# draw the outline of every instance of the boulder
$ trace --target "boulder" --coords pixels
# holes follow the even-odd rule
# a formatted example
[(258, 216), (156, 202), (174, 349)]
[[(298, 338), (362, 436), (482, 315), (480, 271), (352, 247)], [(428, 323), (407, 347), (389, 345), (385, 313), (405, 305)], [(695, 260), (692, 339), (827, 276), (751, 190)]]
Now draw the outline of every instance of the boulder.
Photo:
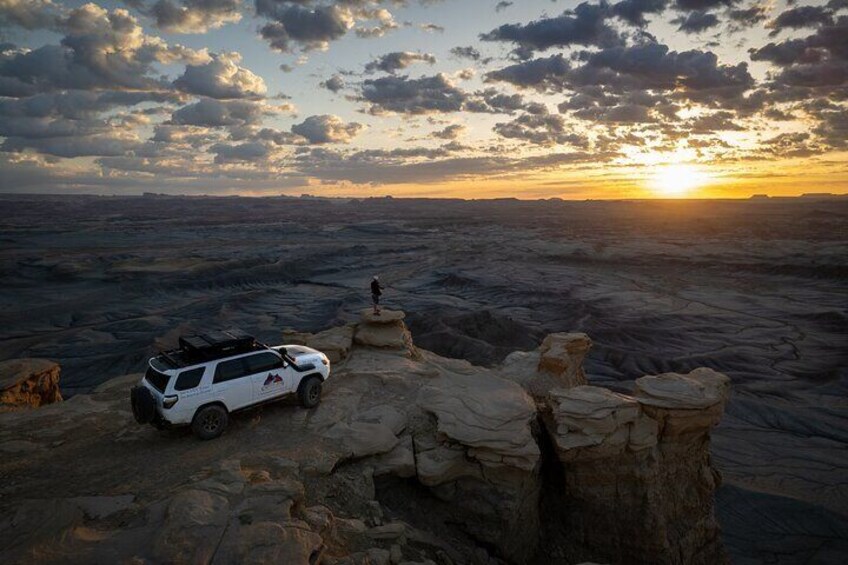
[(57, 363), (44, 359), (26, 358), (28, 359), (16, 359), (0, 362), (0, 408), (32, 408), (63, 401), (59, 388), (60, 367)]
[(405, 313), (401, 311), (383, 310), (379, 315), (368, 309), (361, 311), (361, 321), (357, 324), (354, 336), (354, 342), (358, 345), (414, 352), (411, 335), (404, 322)]
[(506, 378), (520, 384), (538, 402), (543, 404), (551, 389), (565, 389), (588, 384), (582, 364), (592, 344), (591, 340), (586, 334), (573, 332), (549, 334), (536, 351), (516, 351), (507, 356), (497, 371)]
[(540, 347), (540, 357), (538, 367), (539, 372), (554, 376), (562, 387), (567, 388), (587, 384), (586, 377), (583, 368), (583, 361), (592, 345), (591, 339), (585, 333), (555, 333), (547, 336), (543, 341)]

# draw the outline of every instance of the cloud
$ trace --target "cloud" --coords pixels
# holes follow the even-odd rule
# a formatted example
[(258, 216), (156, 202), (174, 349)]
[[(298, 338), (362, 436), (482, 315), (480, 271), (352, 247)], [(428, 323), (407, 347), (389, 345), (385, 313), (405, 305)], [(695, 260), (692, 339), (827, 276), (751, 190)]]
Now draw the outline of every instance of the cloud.
[(716, 26), (720, 23), (716, 15), (708, 12), (698, 11), (694, 11), (670, 21), (679, 25), (677, 30), (690, 34), (699, 33)]
[(263, 117), (277, 113), (280, 109), (259, 102), (247, 100), (218, 100), (210, 98), (203, 98), (192, 104), (184, 106), (173, 112), (170, 123), (176, 125), (189, 125), (207, 127), (217, 127), (250, 125), (259, 123)]
[(330, 42), (342, 37), (355, 25), (355, 18), (349, 9), (337, 5), (319, 6), (311, 9), (295, 3), (279, 2), (272, 0), (256, 0), (256, 14), (274, 20), (260, 28), (260, 35), (269, 42), (272, 48), (284, 52), (291, 52), (296, 45), (305, 51), (326, 49)]
[(227, 144), (219, 143), (210, 147), (210, 151), (216, 155), (214, 161), (216, 164), (222, 164), (236, 162), (248, 162), (265, 161), (271, 153), (271, 149), (267, 144), (260, 141), (252, 141), (239, 144)]
[(440, 139), (449, 140), (453, 140), (457, 139), (463, 135), (467, 128), (463, 125), (459, 124), (453, 124), (447, 126), (441, 130), (434, 132), (433, 136)]
[(534, 51), (543, 51), (553, 47), (565, 47), (575, 45), (606, 47), (621, 44), (623, 40), (617, 30), (608, 24), (609, 10), (607, 4), (591, 4), (584, 2), (577, 6), (573, 12), (566, 12), (559, 17), (541, 19), (525, 24), (505, 24), (489, 32), (480, 35), (480, 40), (489, 41), (510, 42), (516, 44), (516, 54), (522, 58), (529, 58)]
[(364, 10), (359, 12), (359, 16), (367, 19), (376, 21), (376, 25), (368, 27), (361, 27), (354, 30), (357, 36), (363, 38), (370, 38), (381, 37), (390, 31), (398, 28), (399, 26), (395, 21), (391, 13), (385, 9), (382, 8), (374, 10)]
[(320, 86), (334, 93), (338, 93), (345, 88), (345, 83), (343, 78), (338, 74), (334, 74), (326, 80), (321, 82)]
[(644, 16), (647, 14), (658, 14), (664, 12), (668, 5), (669, 0), (622, 0), (612, 6), (612, 13), (627, 22), (635, 26), (644, 26), (648, 23)]
[(468, 94), (455, 86), (445, 74), (441, 73), (433, 76), (426, 76), (416, 79), (411, 79), (405, 76), (390, 76), (365, 80), (362, 87), (361, 100), (370, 104), (371, 113), (392, 112), (403, 114), (423, 114), (437, 112), (455, 112), (461, 110)]
[(27, 30), (46, 29), (53, 29), (59, 26), (64, 9), (49, 0), (0, 0), (0, 29), (11, 27), (20, 27)]
[(567, 129), (565, 121), (562, 116), (554, 114), (538, 115), (524, 114), (509, 122), (495, 124), (494, 131), (506, 138), (522, 140), (533, 144), (546, 146), (567, 144), (584, 147), (588, 144), (586, 138)]
[(204, 33), (211, 29), (217, 29), (229, 23), (234, 23), (241, 20), (241, 0), (183, 0), (178, 4), (170, 0), (159, 0), (146, 12), (155, 19), (157, 27), (171, 33)]
[(311, 144), (342, 143), (348, 143), (363, 129), (363, 125), (355, 122), (347, 123), (337, 116), (331, 115), (315, 115), (307, 118), (300, 124), (293, 125), (291, 129), (292, 133), (302, 136)]
[(509, 7), (513, 5), (513, 2), (504, 0), (500, 0), (495, 6), (495, 11), (499, 13), (503, 11)]
[(121, 156), (143, 144), (135, 135), (117, 131), (107, 133), (54, 137), (32, 137), (28, 138), (8, 137), (0, 147), (1, 151), (16, 152), (31, 149), (46, 154), (67, 158), (90, 156)]
[(431, 23), (425, 23), (423, 24), (419, 24), (419, 28), (426, 32), (431, 33), (443, 33), (446, 29), (442, 26)]
[(209, 58), (205, 51), (198, 51), (177, 45), (170, 46), (158, 37), (152, 37), (144, 34), (136, 19), (125, 10), (119, 9), (109, 12), (93, 4), (87, 4), (70, 12), (61, 25), (66, 34), (59, 45), (46, 45), (33, 50), (21, 50), (0, 55), (0, 88), (0, 94), (17, 96), (60, 89), (159, 90), (167, 88), (167, 84), (158, 74), (154, 65), (180, 62), (199, 63)]
[(237, 53), (229, 53), (211, 54), (211, 60), (201, 65), (188, 65), (182, 75), (174, 81), (174, 86), (186, 93), (220, 99), (251, 98), (261, 98), (265, 96), (267, 90), (264, 80), (252, 72), (240, 66), (241, 56)]
[(719, 63), (715, 54), (708, 51), (692, 50), (680, 52), (672, 51), (665, 45), (656, 42), (629, 46), (612, 47), (582, 54), (583, 64), (574, 68), (560, 55), (523, 62), (486, 74), (487, 81), (505, 81), (520, 87), (559, 92), (570, 89), (575, 90), (600, 87), (619, 93), (636, 90), (653, 90), (673, 92), (678, 96), (693, 100), (708, 101), (741, 97), (744, 92), (754, 86), (755, 82), (747, 70), (747, 64), (725, 65)]
[(533, 88), (540, 91), (548, 90), (555, 91), (561, 91), (567, 86), (569, 73), (571, 69), (571, 65), (561, 53), (545, 58), (539, 58), (519, 63), (485, 74), (487, 82), (503, 81), (524, 88)]
[(833, 11), (827, 7), (823, 6), (798, 6), (785, 11), (778, 15), (769, 25), (773, 29), (769, 34), (773, 36), (785, 29), (797, 29), (811, 27), (815, 27), (820, 24), (832, 24), (833, 20)]
[(723, 7), (731, 7), (739, 2), (739, 0), (676, 0), (675, 7), (682, 11), (705, 11)]
[(436, 59), (434, 55), (427, 53), (404, 51), (402, 52), (394, 52), (388, 53), (369, 63), (365, 66), (365, 72), (372, 73), (376, 71), (381, 71), (394, 74), (399, 70), (404, 69), (417, 62), (422, 62), (432, 65), (436, 63)]

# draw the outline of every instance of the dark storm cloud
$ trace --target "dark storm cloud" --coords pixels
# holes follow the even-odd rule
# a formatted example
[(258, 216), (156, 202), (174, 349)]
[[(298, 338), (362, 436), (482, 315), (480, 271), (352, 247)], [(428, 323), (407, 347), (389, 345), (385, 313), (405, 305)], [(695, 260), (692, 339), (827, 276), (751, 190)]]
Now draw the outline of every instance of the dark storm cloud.
[(564, 47), (576, 45), (605, 47), (621, 44), (623, 41), (618, 31), (608, 24), (609, 8), (607, 4), (591, 4), (584, 2), (577, 6), (573, 12), (566, 12), (559, 17), (541, 19), (525, 24), (505, 24), (489, 32), (480, 35), (481, 40), (488, 41), (508, 42), (516, 44), (516, 54), (522, 58), (528, 58), (536, 51), (543, 51), (553, 47)]
[(365, 72), (372, 73), (376, 71), (381, 71), (394, 74), (396, 72), (407, 68), (414, 63), (418, 62), (425, 63), (432, 65), (436, 63), (436, 58), (432, 54), (426, 53), (405, 51), (401, 52), (394, 52), (388, 53), (365, 65)]
[(212, 54), (210, 62), (199, 65), (187, 65), (183, 74), (174, 81), (174, 86), (187, 93), (221, 99), (250, 98), (263, 98), (266, 92), (266, 86), (264, 80), (250, 71), (240, 66), (241, 56), (235, 53)]
[(494, 131), (505, 138), (521, 140), (537, 145), (549, 146), (554, 145), (573, 145), (579, 147), (586, 147), (588, 143), (585, 137), (574, 133), (567, 128), (565, 121), (561, 115), (554, 114), (538, 115), (524, 114), (508, 122), (495, 124)]
[(346, 123), (337, 116), (329, 115), (317, 115), (308, 117), (301, 123), (292, 126), (291, 131), (295, 134), (302, 136), (311, 144), (342, 143), (348, 143), (365, 127), (356, 122)]
[(693, 11), (672, 20), (672, 23), (678, 24), (678, 30), (687, 33), (699, 33), (716, 26), (720, 23), (716, 15), (708, 12), (698, 11)]
[(143, 11), (155, 19), (157, 27), (172, 33), (203, 33), (210, 29), (219, 28), (228, 23), (238, 22), (241, 18), (241, 0), (183, 0), (178, 3), (171, 0), (159, 0), (148, 9)]
[(423, 114), (437, 112), (455, 112), (461, 110), (467, 98), (467, 93), (456, 87), (445, 74), (440, 74), (413, 79), (403, 76), (391, 76), (365, 80), (362, 87), (361, 100), (371, 104), (371, 113), (390, 112), (405, 114)]
[(513, 2), (504, 0), (500, 0), (495, 6), (495, 11), (499, 13), (511, 6), (513, 5)]

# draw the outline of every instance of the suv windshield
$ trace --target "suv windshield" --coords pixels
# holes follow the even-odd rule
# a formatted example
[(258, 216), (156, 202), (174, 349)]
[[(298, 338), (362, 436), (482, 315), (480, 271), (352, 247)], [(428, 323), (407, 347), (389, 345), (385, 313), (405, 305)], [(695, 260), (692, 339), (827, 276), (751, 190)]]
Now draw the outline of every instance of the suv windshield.
[(156, 370), (149, 366), (145, 374), (145, 379), (155, 388), (163, 394), (170, 378), (169, 376)]

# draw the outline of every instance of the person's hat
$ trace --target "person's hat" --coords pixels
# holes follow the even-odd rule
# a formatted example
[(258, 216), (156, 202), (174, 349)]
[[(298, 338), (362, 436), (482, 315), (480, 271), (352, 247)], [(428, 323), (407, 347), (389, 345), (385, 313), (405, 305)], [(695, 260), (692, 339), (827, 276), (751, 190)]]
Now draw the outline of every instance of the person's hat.
[(378, 275), (374, 275), (373, 278), (373, 280), (377, 280), (379, 279)]

